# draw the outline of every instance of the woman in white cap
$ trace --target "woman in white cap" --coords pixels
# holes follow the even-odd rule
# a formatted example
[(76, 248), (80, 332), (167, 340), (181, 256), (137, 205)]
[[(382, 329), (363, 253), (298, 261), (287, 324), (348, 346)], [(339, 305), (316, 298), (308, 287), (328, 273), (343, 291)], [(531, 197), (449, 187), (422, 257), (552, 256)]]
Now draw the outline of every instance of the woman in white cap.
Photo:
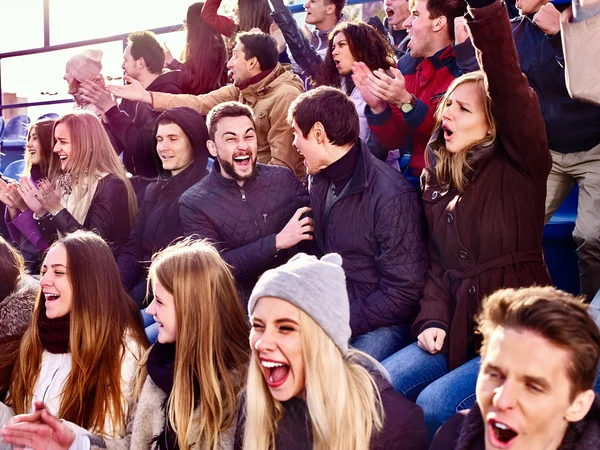
[[(334, 254), (325, 255), (321, 260), (299, 253), (286, 264), (266, 272), (258, 281), (251, 295), (248, 309), (252, 327), (250, 335), (252, 354), (248, 376), (243, 449), (248, 450), (285, 449), (330, 449), (334, 450), (381, 449), (427, 449), (427, 439), (422, 410), (394, 392), (388, 381), (379, 371), (379, 364), (367, 355), (347, 346), (351, 333), (349, 322), (350, 310), (341, 256)], [(239, 427), (237, 442), (242, 439)]]

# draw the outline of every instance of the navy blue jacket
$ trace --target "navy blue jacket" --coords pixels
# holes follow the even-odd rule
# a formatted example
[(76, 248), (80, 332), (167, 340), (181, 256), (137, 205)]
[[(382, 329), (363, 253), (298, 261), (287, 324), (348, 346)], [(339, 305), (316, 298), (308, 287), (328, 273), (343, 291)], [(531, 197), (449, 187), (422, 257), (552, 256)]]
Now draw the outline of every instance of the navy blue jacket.
[(536, 92), (546, 126), (549, 148), (560, 153), (569, 153), (585, 151), (589, 150), (600, 143), (600, 107), (571, 99), (566, 88), (563, 53), (560, 32), (550, 38), (525, 15), (511, 20), (513, 34), (522, 70), (527, 77), (531, 88)]

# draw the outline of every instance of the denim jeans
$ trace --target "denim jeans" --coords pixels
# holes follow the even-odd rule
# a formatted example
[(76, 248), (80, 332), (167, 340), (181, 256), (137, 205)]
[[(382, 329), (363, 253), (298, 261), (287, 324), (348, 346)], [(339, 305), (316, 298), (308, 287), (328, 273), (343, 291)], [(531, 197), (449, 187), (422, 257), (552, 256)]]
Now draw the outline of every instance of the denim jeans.
[(147, 313), (146, 309), (140, 310), (143, 320), (146, 334), (150, 344), (154, 344), (156, 342), (158, 335), (158, 326), (155, 322), (153, 316)]
[(400, 393), (410, 400), (415, 402), (423, 409), (426, 425), (431, 438), (439, 427), (457, 411), (471, 407), (475, 400), (475, 389), (479, 366), (479, 357), (466, 363), (448, 374), (448, 354), (437, 354), (433, 355), (419, 348), (416, 342), (409, 346), (384, 360), (382, 364), (389, 374), (395, 391)]
[(391, 355), (397, 352), (408, 345), (413, 339), (410, 332), (410, 326), (404, 325), (393, 325), (395, 326), (383, 327), (353, 338), (350, 343), (351, 347), (364, 352), (370, 355), (378, 361), (382, 361)]

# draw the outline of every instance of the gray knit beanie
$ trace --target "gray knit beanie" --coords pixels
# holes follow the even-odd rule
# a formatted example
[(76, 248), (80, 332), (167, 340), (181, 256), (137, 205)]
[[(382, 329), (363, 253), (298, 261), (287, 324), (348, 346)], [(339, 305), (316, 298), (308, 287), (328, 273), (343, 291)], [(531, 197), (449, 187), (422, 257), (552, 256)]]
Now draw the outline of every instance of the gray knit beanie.
[(301, 309), (313, 319), (319, 325), (338, 347), (344, 356), (348, 351), (348, 343), (351, 336), (349, 303), (341, 255), (334, 253), (325, 255), (320, 260), (313, 256), (299, 253), (282, 266), (265, 272), (254, 287), (248, 305), (248, 314), (252, 314), (258, 300), (263, 297), (275, 297), (289, 302)]

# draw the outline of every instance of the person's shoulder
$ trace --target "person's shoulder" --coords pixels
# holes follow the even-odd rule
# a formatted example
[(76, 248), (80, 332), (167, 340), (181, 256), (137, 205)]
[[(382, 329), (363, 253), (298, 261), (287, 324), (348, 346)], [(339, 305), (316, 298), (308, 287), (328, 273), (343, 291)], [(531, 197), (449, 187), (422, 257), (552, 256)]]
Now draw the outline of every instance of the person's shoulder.
[(393, 197), (400, 193), (409, 193), (416, 192), (413, 186), (399, 170), (378, 159), (369, 153), (368, 157), (370, 161), (370, 169), (371, 175), (367, 174), (367, 178), (371, 178), (370, 182), (379, 187), (384, 188), (385, 192), (391, 197)]
[(470, 410), (463, 410), (455, 414), (439, 429), (435, 435), (431, 445), (430, 450), (454, 450), (459, 438), (461, 429)]
[(277, 94), (277, 95), (290, 94), (299, 94), (304, 92), (304, 86), (301, 78), (292, 71), (287, 69), (280, 65), (273, 70), (277, 70), (280, 73), (271, 81), (270, 85)]
[(204, 196), (209, 194), (212, 190), (214, 183), (212, 174), (209, 174), (187, 189), (180, 197), (180, 201), (194, 201)]

